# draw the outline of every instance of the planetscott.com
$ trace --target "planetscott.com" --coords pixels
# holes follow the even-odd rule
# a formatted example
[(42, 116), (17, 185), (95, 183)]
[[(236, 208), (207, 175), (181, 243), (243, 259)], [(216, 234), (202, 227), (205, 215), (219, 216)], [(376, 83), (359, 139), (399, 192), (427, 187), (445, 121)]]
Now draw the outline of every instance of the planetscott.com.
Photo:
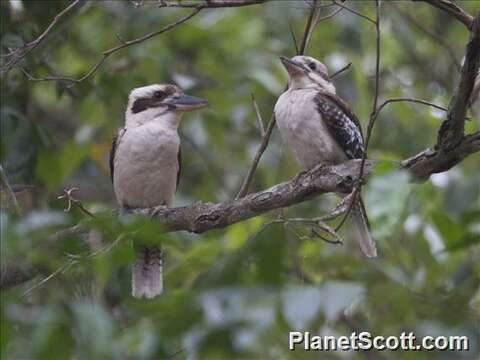
[(323, 351), (376, 350), (410, 350), (414, 351), (423, 350), (438, 350), (469, 351), (469, 340), (467, 336), (425, 336), (418, 338), (412, 332), (408, 333), (404, 332), (397, 336), (374, 336), (368, 332), (352, 333), (348, 336), (312, 335), (308, 332), (289, 332), (289, 349), (294, 350), (298, 349)]

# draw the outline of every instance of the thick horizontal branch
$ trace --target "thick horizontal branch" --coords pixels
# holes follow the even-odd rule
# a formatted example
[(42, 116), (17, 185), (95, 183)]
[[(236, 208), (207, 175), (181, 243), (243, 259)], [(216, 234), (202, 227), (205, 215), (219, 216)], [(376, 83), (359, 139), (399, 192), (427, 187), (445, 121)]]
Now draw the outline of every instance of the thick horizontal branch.
[(233, 7), (239, 7), (252, 5), (259, 4), (267, 2), (272, 0), (202, 0), (160, 0), (158, 7), (168, 7), (191, 8), (196, 8), (200, 7), (205, 8), (210, 8)]
[[(215, 204), (211, 203), (195, 203), (189, 206), (170, 208), (162, 206), (149, 209), (140, 209), (135, 213), (151, 216), (159, 220), (170, 231), (184, 230), (196, 233), (201, 233), (213, 229), (223, 228), (231, 224), (251, 218), (273, 210), (286, 207), (303, 202), (323, 193), (336, 192), (350, 192), (359, 171), (361, 160), (353, 160), (342, 164), (332, 166), (320, 165), (306, 172), (301, 173), (293, 180), (278, 184), (266, 190), (237, 199)], [(373, 162), (367, 161), (365, 167), (365, 174), (369, 174)]]
[[(202, 233), (209, 230), (221, 228), (265, 213), (275, 209), (286, 207), (309, 200), (313, 197), (324, 193), (335, 192), (350, 192), (353, 186), (361, 164), (361, 160), (354, 160), (334, 166), (320, 165), (311, 170), (302, 173), (292, 180), (278, 184), (266, 190), (253, 194), (248, 195), (240, 199), (227, 201), (219, 203), (206, 203), (198, 202), (188, 206), (169, 208), (162, 206), (151, 208), (135, 210), (135, 213), (152, 217), (162, 223), (169, 232), (182, 230), (197, 233)], [(16, 263), (11, 263), (1, 268), (0, 279), (0, 289), (5, 289), (22, 284), (42, 273), (42, 269), (31, 265), (23, 266)], [(70, 235), (77, 235), (88, 232), (88, 228), (81, 223), (73, 227), (62, 230), (49, 236), (45, 241), (49, 246)], [(373, 162), (367, 161), (365, 165), (365, 176), (370, 173)]]
[[(309, 171), (300, 174), (293, 180), (276, 185), (266, 190), (246, 196), (240, 199), (217, 203), (204, 203), (198, 202), (188, 206), (169, 208), (163, 206), (152, 208), (135, 210), (136, 213), (152, 217), (165, 225), (168, 231), (178, 231), (183, 230), (196, 233), (202, 233), (209, 230), (223, 228), (229, 225), (263, 214), (276, 209), (287, 207), (309, 200), (315, 196), (330, 192), (348, 192), (353, 188), (362, 160), (358, 159), (334, 166), (320, 165)], [(465, 137), (458, 147), (450, 151), (441, 149), (428, 149), (412, 157), (401, 162), (401, 167), (409, 170), (418, 179), (427, 179), (431, 174), (446, 171), (470, 154), (480, 151), (480, 132)], [(0, 279), (0, 289), (6, 289), (29, 281), (42, 272), (39, 268), (29, 266), (23, 267), (17, 264), (11, 264), (2, 268)], [(49, 236), (47, 243), (52, 245), (69, 235), (79, 235), (89, 230), (81, 223), (73, 227), (62, 230)], [(369, 174), (373, 165), (373, 161), (367, 160), (365, 164), (365, 177)]]
[(469, 155), (480, 151), (480, 132), (479, 132), (463, 137), (460, 143), (454, 149), (447, 149), (436, 147), (427, 149), (414, 156), (407, 159), (401, 162), (401, 166), (408, 169), (417, 180), (427, 180), (431, 174), (443, 172), (448, 170), (452, 167), (460, 162)]
[(461, 22), (469, 29), (472, 27), (473, 17), (467, 13), (461, 8), (452, 1), (450, 0), (412, 0), (415, 1), (423, 1), (448, 13), (456, 18)]

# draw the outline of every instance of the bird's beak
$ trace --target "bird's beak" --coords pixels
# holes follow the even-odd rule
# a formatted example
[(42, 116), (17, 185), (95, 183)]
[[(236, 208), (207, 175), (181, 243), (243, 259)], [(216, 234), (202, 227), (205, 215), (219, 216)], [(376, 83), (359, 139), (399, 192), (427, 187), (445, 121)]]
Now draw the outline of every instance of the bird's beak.
[(279, 56), (282, 63), (288, 72), (291, 76), (302, 74), (307, 72), (307, 71), (303, 65), (283, 56)]
[(167, 103), (167, 104), (182, 112), (187, 112), (199, 109), (207, 106), (209, 102), (205, 99), (198, 97), (191, 96), (187, 95), (182, 95), (178, 97), (170, 100)]

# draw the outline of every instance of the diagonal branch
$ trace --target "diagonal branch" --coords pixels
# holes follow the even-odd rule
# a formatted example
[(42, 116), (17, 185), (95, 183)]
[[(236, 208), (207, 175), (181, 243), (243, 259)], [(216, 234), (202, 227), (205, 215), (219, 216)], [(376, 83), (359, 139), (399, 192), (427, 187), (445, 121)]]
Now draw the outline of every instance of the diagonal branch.
[(69, 86), (73, 86), (75, 83), (79, 83), (87, 79), (96, 73), (97, 71), (110, 56), (118, 51), (127, 47), (141, 43), (154, 37), (171, 30), (181, 24), (189, 20), (201, 11), (203, 7), (196, 7), (191, 13), (168, 25), (157, 31), (146, 34), (144, 36), (128, 41), (123, 42), (115, 47), (106, 50), (102, 52), (102, 56), (83, 76), (76, 78), (57, 76), (52, 76), (40, 78), (37, 78), (28, 73), (23, 69), (21, 69), (30, 81), (67, 81), (73, 83)]
[[(313, 197), (328, 192), (341, 192), (350, 191), (360, 167), (360, 160), (354, 160), (334, 166), (320, 165), (306, 172), (299, 175), (292, 180), (278, 184), (266, 190), (253, 194), (248, 195), (240, 199), (216, 203), (207, 203), (197, 202), (188, 206), (170, 208), (162, 206), (151, 208), (133, 210), (137, 214), (149, 216), (163, 224), (167, 232), (174, 231), (187, 231), (197, 233), (202, 233), (209, 230), (223, 228), (231, 224), (252, 218), (276, 209), (286, 207), (309, 200)], [(39, 268), (31, 265), (23, 266), (15, 262), (11, 262), (7, 265), (2, 265), (0, 276), (0, 289), (10, 288), (30, 280), (43, 271)], [(67, 236), (82, 234), (89, 231), (83, 222), (73, 227), (65, 229), (51, 235), (45, 240), (49, 246), (60, 241)], [(367, 162), (365, 176), (370, 172), (374, 162)]]
[[(166, 226), (169, 231), (185, 230), (190, 232), (201, 233), (213, 229), (223, 228), (231, 224), (251, 218), (276, 209), (286, 207), (309, 200), (313, 197), (328, 192), (350, 191), (360, 167), (361, 160), (352, 160), (345, 163), (332, 166), (320, 165), (306, 172), (300, 174), (292, 180), (278, 184), (266, 190), (237, 199), (215, 204), (198, 202), (188, 206), (172, 208), (161, 206), (149, 209), (141, 209), (134, 211), (139, 214), (151, 216)], [(373, 163), (367, 160), (365, 175), (371, 170)]]
[(335, 0), (333, 2), (333, 3), (338, 6), (346, 10), (351, 13), (356, 15), (374, 24), (376, 24), (376, 20), (373, 19), (357, 11), (342, 4)]
[(235, 7), (239, 7), (265, 3), (272, 0), (202, 0), (160, 0), (158, 6), (159, 7), (193, 8), (199, 8), (197, 7), (208, 8), (214, 8)]
[(469, 29), (471, 29), (473, 21), (473, 17), (467, 13), (461, 8), (452, 1), (450, 0), (412, 0), (415, 1), (421, 1), (426, 2), (433, 6), (438, 8), (448, 13), (456, 18), (461, 22)]
[(2, 56), (8, 59), (6, 63), (0, 68), (0, 73), (5, 73), (7, 72), (26, 56), (35, 49), (43, 42), (44, 42), (51, 33), (63, 18), (74, 10), (77, 6), (81, 5), (81, 0), (76, 0), (67, 7), (62, 11), (56, 15), (54, 19), (40, 36), (39, 36), (34, 40), (28, 43), (22, 47), (15, 49), (9, 53)]
[[(309, 200), (315, 196), (329, 192), (349, 192), (356, 183), (362, 160), (358, 159), (341, 164), (332, 166), (320, 165), (306, 172), (300, 174), (291, 181), (281, 183), (261, 192), (250, 194), (240, 199), (217, 203), (206, 203), (198, 202), (188, 206), (174, 208), (160, 207), (134, 210), (138, 214), (150, 216), (164, 225), (168, 231), (185, 231), (201, 233), (214, 229), (218, 229), (268, 212), (276, 209), (290, 206)], [(458, 147), (450, 151), (445, 151), (441, 149), (428, 149), (400, 163), (401, 168), (408, 170), (416, 177), (427, 179), (431, 174), (448, 170), (467, 156), (480, 150), (480, 132), (470, 135), (466, 135)], [(9, 265), (2, 266), (0, 280), (0, 289), (6, 289), (24, 283), (43, 271), (30, 265), (25, 266), (15, 263)], [(83, 222), (71, 227), (48, 236), (46, 243), (51, 246), (68, 236), (82, 234), (89, 231)], [(328, 215), (313, 219), (313, 221), (326, 221), (348, 211), (347, 207), (351, 202), (352, 195), (346, 198)], [(366, 159), (364, 176), (367, 176), (371, 171), (374, 162)]]
[(472, 28), (470, 38), (466, 48), (465, 60), (462, 67), (458, 84), (449, 106), (449, 110), (447, 114), (447, 120), (443, 122), (438, 134), (437, 145), (445, 149), (451, 149), (457, 146), (463, 138), (464, 132), (465, 119), (471, 95), (474, 88), (475, 80), (480, 67), (480, 11), (472, 22)]
[(337, 226), (335, 230), (339, 230), (344, 224), (349, 215), (352, 210), (357, 198), (357, 195), (360, 193), (362, 184), (360, 180), (363, 179), (364, 167), (368, 154), (368, 148), (375, 123), (375, 121), (378, 115), (378, 100), (380, 89), (380, 71), (381, 49), (380, 6), (380, 0), (375, 0), (375, 5), (376, 15), (375, 20), (372, 20), (376, 30), (376, 50), (375, 73), (375, 82), (374, 95), (372, 107), (372, 111), (370, 115), (362, 158), (361, 166), (359, 171), (358, 180), (353, 191), (349, 207), (341, 221)]
[(432, 107), (439, 110), (447, 112), (448, 110), (446, 108), (436, 104), (424, 100), (412, 98), (402, 97), (398, 97), (400, 98), (393, 98), (386, 100), (380, 104), (380, 105), (377, 110), (377, 114), (387, 105), (391, 103), (402, 102), (406, 102), (417, 103)]
[(408, 12), (404, 10), (393, 2), (390, 5), (404, 18), (411, 24), (426, 34), (440, 46), (444, 48), (447, 52), (458, 71), (461, 69), (461, 65), (456, 56), (456, 52), (446, 39), (442, 36), (437, 34)]

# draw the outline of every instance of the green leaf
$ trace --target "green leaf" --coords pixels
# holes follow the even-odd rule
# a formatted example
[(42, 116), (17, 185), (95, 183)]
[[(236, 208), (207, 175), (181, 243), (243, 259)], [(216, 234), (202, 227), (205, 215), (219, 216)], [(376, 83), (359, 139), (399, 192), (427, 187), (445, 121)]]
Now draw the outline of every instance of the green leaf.
[(367, 210), (370, 220), (373, 224), (374, 233), (374, 237), (383, 238), (387, 238), (392, 235), (397, 225), (401, 219), (411, 190), (411, 186), (408, 173), (404, 171), (393, 171), (382, 175), (374, 177), (370, 180), (366, 197)]
[(464, 232), (461, 226), (455, 222), (450, 218), (446, 212), (436, 210), (432, 210), (430, 214), (432, 221), (442, 237), (444, 243), (447, 248), (452, 246), (457, 243), (461, 238)]

